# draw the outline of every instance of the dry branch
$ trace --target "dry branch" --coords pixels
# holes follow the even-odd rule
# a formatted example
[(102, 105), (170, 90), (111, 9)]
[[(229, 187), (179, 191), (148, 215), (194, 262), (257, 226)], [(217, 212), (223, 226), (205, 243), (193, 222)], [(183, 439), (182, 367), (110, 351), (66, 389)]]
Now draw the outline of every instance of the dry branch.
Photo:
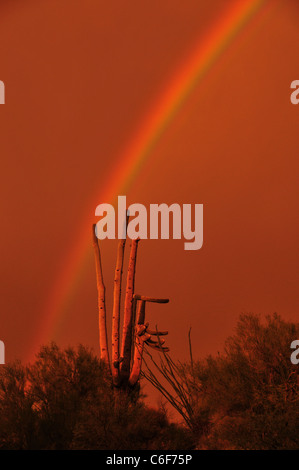
[(134, 294), (134, 299), (139, 300), (148, 301), (146, 302), (163, 303), (168, 303), (169, 301), (169, 299), (153, 298), (145, 296), (140, 295), (138, 294)]

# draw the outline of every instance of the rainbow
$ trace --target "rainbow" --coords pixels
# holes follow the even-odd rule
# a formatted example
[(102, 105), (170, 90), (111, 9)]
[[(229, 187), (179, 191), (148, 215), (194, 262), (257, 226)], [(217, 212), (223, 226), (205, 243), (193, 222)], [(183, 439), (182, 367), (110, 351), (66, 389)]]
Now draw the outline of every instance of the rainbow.
[[(153, 107), (145, 117), (142, 124), (125, 150), (121, 154), (106, 181), (106, 185), (97, 196), (97, 204), (101, 202), (111, 202), (120, 194), (125, 194), (166, 129), (167, 129), (192, 92), (223, 53), (237, 36), (238, 34), (261, 9), (268, 2), (265, 0), (237, 0), (231, 4), (226, 12), (210, 30), (205, 38), (200, 38), (194, 49), (162, 94), (157, 99)], [(82, 228), (74, 244), (61, 265), (57, 278), (52, 288), (48, 299), (42, 311), (41, 323), (28, 358), (31, 359), (39, 345), (52, 339), (59, 327), (60, 322), (75, 293), (76, 289), (83, 277), (91, 255), (90, 217), (82, 222)]]

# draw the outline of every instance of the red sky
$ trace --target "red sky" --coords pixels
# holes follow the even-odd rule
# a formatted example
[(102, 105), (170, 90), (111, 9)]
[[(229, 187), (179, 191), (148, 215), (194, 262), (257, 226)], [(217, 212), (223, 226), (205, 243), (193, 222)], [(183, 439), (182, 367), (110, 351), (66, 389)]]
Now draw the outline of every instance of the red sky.
[[(90, 205), (92, 195), (103, 186), (119, 155), (162, 90), (198, 41), (227, 8), (227, 1), (150, 1), (46, 0), (2, 1), (0, 5), (0, 78), (6, 84), (6, 104), (0, 107), (1, 195), (1, 290), (0, 339), (5, 342), (7, 360), (26, 357), (35, 344), (43, 317), (43, 310), (72, 241), (87, 215), (103, 200)], [(155, 148), (127, 194), (129, 203), (204, 203), (204, 247), (196, 252), (183, 251), (183, 241), (142, 241), (139, 246), (136, 291), (142, 294), (171, 298), (168, 305), (149, 307), (148, 321), (170, 331), (168, 342), (174, 357), (187, 358), (187, 332), (192, 325), (194, 355), (199, 356), (221, 349), (225, 338), (231, 334), (240, 312), (272, 313), (276, 311), (288, 319), (298, 320), (299, 303), (298, 290), (298, 141), (299, 107), (290, 104), (290, 83), (299, 77), (299, 8), (294, 0), (276, 1), (265, 15), (246, 27), (194, 91)], [(72, 300), (65, 309), (55, 333), (48, 337), (63, 345), (82, 343), (98, 348), (97, 305), (94, 265), (91, 259)], [(114, 242), (104, 241), (102, 247), (109, 310), (116, 252)]]

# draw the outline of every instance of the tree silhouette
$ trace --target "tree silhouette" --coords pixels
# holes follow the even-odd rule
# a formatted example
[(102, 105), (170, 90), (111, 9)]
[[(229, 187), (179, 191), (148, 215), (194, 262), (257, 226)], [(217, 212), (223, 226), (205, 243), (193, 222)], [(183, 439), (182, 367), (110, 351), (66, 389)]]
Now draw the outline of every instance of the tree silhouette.
[[(188, 450), (195, 446), (199, 449), (298, 449), (299, 401), (298, 366), (291, 363), (291, 343), (299, 334), (298, 324), (287, 322), (277, 315), (268, 316), (264, 322), (258, 315), (249, 314), (240, 316), (235, 333), (226, 342), (224, 352), (215, 356), (210, 356), (203, 360), (193, 360), (192, 353), (189, 363), (174, 362), (165, 351), (160, 363), (151, 356), (154, 362), (147, 356), (144, 374), (182, 415), (187, 426), (170, 423), (164, 409), (155, 410), (146, 406), (138, 390), (134, 393), (115, 393), (110, 371), (104, 362), (83, 346), (61, 350), (54, 344), (42, 347), (34, 363), (25, 366), (18, 362), (0, 367), (0, 449), (104, 449), (109, 450), (128, 449)], [(169, 386), (159, 378), (159, 370)]]
[[(264, 323), (258, 315), (245, 314), (240, 316), (235, 334), (226, 341), (224, 353), (209, 357), (205, 360), (193, 361), (192, 355), (189, 363), (175, 363), (166, 353), (159, 364), (155, 359), (147, 362), (147, 368), (143, 375), (158, 389), (183, 417), (189, 427), (197, 438), (199, 448), (236, 449), (296, 449), (299, 444), (298, 430), (299, 422), (299, 368), (290, 361), (291, 350), (290, 346), (293, 340), (299, 337), (299, 325), (285, 321), (276, 314), (267, 317)], [(160, 380), (159, 373), (166, 379), (167, 386)]]
[(111, 376), (104, 363), (85, 347), (79, 346), (77, 350), (70, 348), (63, 350), (53, 343), (49, 346), (42, 347), (34, 363), (26, 367), (19, 363), (9, 364), (0, 369), (0, 449), (151, 449), (188, 449), (193, 445), (189, 435), (181, 426), (170, 424), (164, 411), (147, 408), (138, 394), (123, 396), (121, 402), (112, 391)]

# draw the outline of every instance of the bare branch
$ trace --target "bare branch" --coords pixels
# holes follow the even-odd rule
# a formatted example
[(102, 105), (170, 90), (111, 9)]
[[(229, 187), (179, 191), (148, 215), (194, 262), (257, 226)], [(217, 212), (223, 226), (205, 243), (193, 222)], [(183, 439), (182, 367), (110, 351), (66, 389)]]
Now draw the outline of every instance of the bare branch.
[(169, 299), (154, 298), (143, 296), (138, 294), (134, 294), (134, 299), (139, 300), (148, 301), (146, 302), (163, 303), (168, 303), (169, 301)]

